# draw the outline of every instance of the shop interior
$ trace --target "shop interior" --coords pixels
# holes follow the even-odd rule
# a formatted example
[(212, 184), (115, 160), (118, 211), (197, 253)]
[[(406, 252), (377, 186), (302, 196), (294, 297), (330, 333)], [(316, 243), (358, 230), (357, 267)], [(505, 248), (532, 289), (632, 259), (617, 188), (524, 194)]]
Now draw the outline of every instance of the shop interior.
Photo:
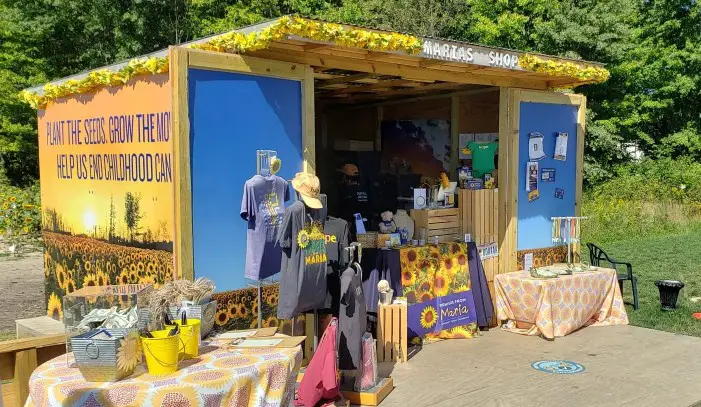
[[(497, 143), (499, 120), (499, 87), (458, 84), (436, 81), (414, 81), (395, 76), (367, 74), (340, 70), (330, 70), (315, 73), (316, 147), (316, 171), (328, 200), (329, 212), (352, 222), (354, 213), (360, 212), (367, 221), (370, 230), (377, 230), (381, 212), (413, 209), (413, 188), (438, 185), (442, 171), (446, 173), (451, 181), (458, 181), (458, 167), (472, 167), (472, 156), (460, 151), (460, 142)], [(495, 181), (499, 155), (494, 154), (494, 170), (492, 174)]]

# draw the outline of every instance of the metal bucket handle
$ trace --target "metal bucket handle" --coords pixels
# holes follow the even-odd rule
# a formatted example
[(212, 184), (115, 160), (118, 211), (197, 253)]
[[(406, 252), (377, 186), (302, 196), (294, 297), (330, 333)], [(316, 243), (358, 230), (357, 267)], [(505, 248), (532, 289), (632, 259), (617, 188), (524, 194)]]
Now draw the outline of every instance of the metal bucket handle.
[[(184, 352), (182, 355), (181, 355), (175, 363), (166, 363), (161, 360), (152, 352), (148, 346), (144, 346), (144, 347), (149, 353), (157, 362), (163, 366), (171, 366), (176, 365), (180, 362), (182, 362), (185, 358)], [(181, 338), (179, 337), (178, 339), (181, 344), (183, 344), (183, 350), (184, 348), (184, 344)], [(179, 348), (178, 350), (178, 354), (180, 354)]]
[[(86, 354), (89, 358), (94, 360), (99, 358), (100, 353), (100, 349), (99, 348), (96, 344), (94, 340), (91, 340), (91, 342), (85, 345), (85, 352)], [(96, 353), (94, 357), (89, 350), (90, 348), (91, 350), (91, 346), (94, 347)]]

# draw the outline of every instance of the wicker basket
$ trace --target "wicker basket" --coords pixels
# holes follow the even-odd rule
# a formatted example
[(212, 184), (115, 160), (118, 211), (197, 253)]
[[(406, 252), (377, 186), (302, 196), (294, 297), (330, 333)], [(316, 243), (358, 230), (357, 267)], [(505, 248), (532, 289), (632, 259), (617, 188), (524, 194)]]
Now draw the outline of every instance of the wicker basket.
[(127, 370), (122, 370), (117, 367), (117, 355), (121, 345), (120, 340), (133, 330), (121, 329), (104, 329), (113, 336), (109, 339), (92, 339), (91, 337), (103, 329), (97, 329), (75, 336), (70, 339), (73, 352), (74, 352), (76, 365), (87, 382), (113, 382), (129, 376), (134, 372), (134, 368)]
[[(217, 305), (217, 301), (211, 301), (203, 305), (193, 306), (188, 306), (187, 317), (189, 318), (196, 319), (200, 319), (201, 322), (200, 329), (201, 338), (205, 338), (207, 335), (214, 327)], [(180, 318), (180, 309), (183, 307), (171, 306), (169, 309), (168, 314), (172, 321)]]
[(368, 232), (363, 234), (357, 234), (357, 241), (361, 244), (363, 248), (377, 248), (378, 232)]

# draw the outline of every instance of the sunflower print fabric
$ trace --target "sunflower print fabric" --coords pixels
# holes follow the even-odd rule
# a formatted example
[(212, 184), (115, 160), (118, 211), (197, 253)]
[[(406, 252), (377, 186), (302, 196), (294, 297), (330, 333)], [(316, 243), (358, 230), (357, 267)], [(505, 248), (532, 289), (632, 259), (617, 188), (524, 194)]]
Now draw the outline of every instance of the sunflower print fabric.
[(200, 349), (200, 357), (180, 363), (178, 371), (168, 376), (150, 376), (143, 364), (138, 365), (133, 375), (115, 383), (87, 383), (78, 369), (69, 367), (74, 363), (73, 354), (60, 356), (38, 367), (32, 375), (29, 383), (30, 395), (25, 406), (34, 407), (78, 405), (98, 407), (145, 406), (288, 406), (294, 394), (294, 384), (302, 362), (302, 352), (300, 347), (292, 348), (224, 349), (205, 342)]
[[(404, 295), (409, 305), (429, 302), (436, 298), (471, 290), (467, 246), (463, 243), (443, 243), (438, 245), (429, 245), (421, 247), (410, 247), (400, 249), (401, 277)], [(423, 340), (462, 338), (469, 338), (475, 335), (478, 329), (475, 322), (464, 326), (427, 334)], [(427, 330), (433, 328), (438, 320), (438, 310), (431, 306), (427, 306), (421, 313), (420, 326)]]

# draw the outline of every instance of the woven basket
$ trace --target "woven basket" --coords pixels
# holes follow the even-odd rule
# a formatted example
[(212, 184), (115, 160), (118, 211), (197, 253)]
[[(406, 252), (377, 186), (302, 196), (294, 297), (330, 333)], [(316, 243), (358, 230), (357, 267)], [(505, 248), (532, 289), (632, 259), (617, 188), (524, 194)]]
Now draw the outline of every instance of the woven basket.
[(121, 346), (120, 339), (122, 339), (132, 330), (124, 329), (106, 329), (113, 337), (109, 339), (94, 339), (90, 338), (99, 330), (94, 330), (75, 336), (70, 339), (73, 352), (74, 352), (76, 365), (87, 382), (113, 382), (129, 376), (133, 373), (134, 368), (126, 371), (118, 369), (117, 364), (117, 355)]
[[(189, 306), (187, 312), (187, 319), (200, 319), (200, 334), (201, 338), (205, 338), (207, 335), (214, 327), (217, 305), (217, 301), (211, 301), (203, 305)], [(169, 309), (168, 313), (171, 320), (176, 320), (180, 318), (180, 311), (182, 307), (172, 306)]]
[(357, 234), (357, 241), (361, 244), (363, 248), (377, 248), (378, 232), (368, 232), (363, 234)]

